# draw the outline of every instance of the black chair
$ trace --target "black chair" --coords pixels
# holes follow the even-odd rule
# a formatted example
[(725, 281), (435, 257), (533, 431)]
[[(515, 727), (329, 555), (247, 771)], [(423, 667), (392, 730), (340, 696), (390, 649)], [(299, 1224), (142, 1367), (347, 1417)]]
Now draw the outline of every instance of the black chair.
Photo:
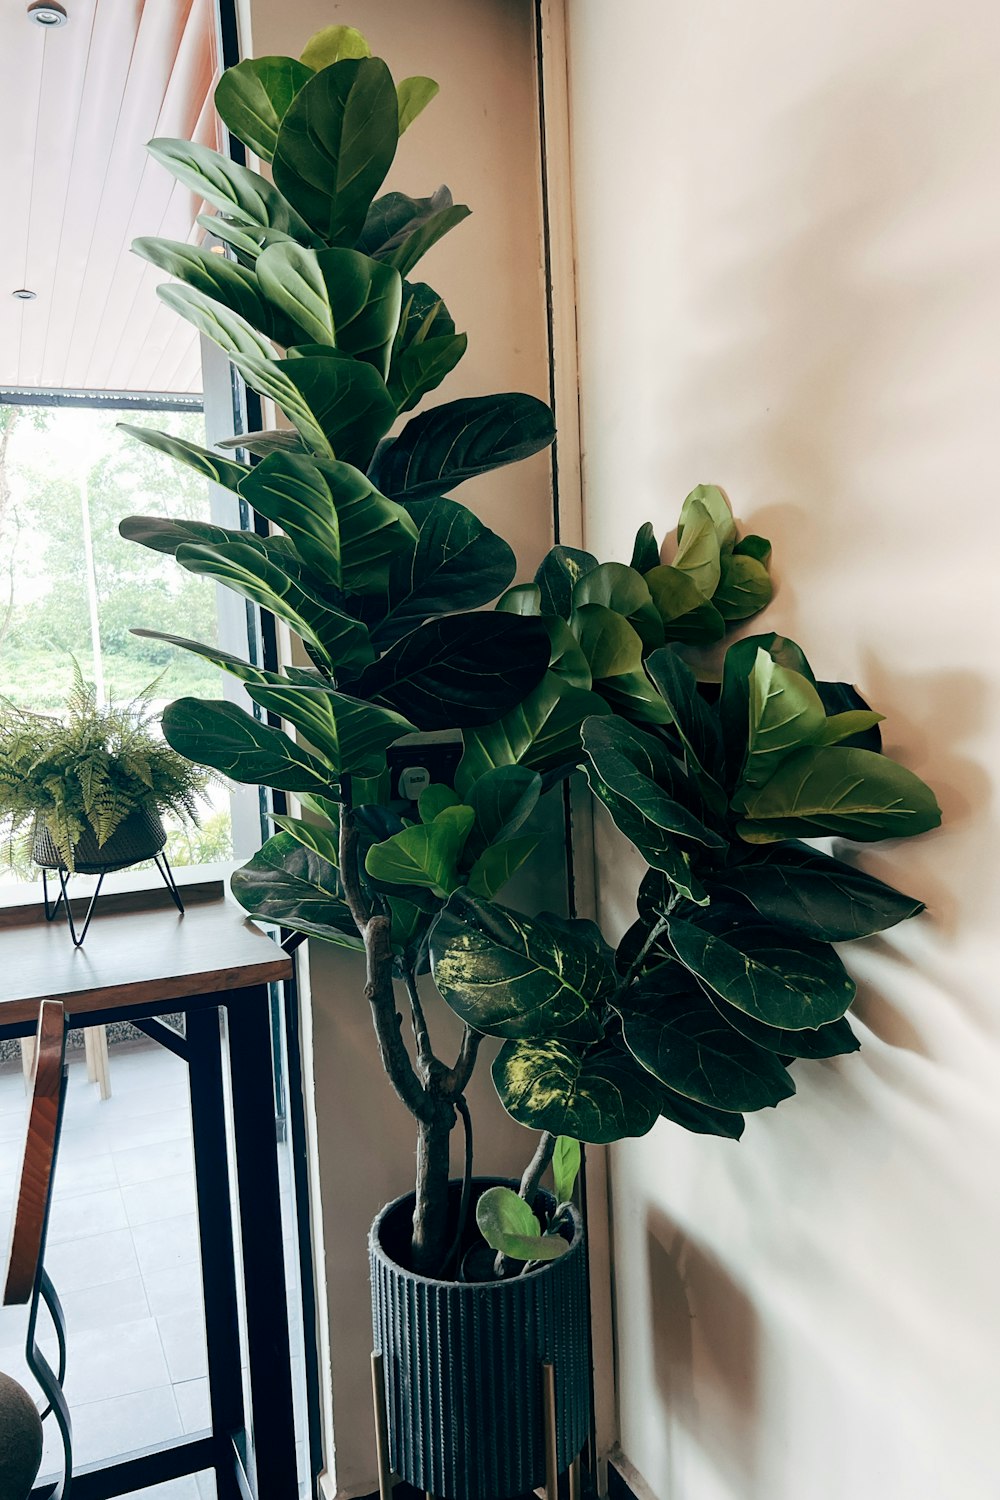
[[(3, 1306), (26, 1305), (29, 1310), (26, 1341), (26, 1362), (47, 1403), (40, 1415), (36, 1412), (37, 1425), (51, 1414), (59, 1429), (64, 1453), (64, 1473), (47, 1492), (48, 1500), (69, 1500), (72, 1474), (72, 1431), (68, 1407), (63, 1392), (66, 1363), (65, 1323), (60, 1303), (44, 1267), (44, 1252), (66, 1085), (65, 1044), (66, 1031), (63, 1004), (46, 999), (40, 1006), (28, 1111), (27, 1133), (15, 1201), (13, 1227), (4, 1280)], [(41, 1307), (47, 1309), (56, 1333), (58, 1351), (57, 1370), (53, 1370), (36, 1341)], [(13, 1421), (26, 1420), (16, 1392), (7, 1391)], [(20, 1491), (11, 1488), (9, 1500), (21, 1500)], [(0, 1489), (0, 1500), (8, 1500), (7, 1492)]]

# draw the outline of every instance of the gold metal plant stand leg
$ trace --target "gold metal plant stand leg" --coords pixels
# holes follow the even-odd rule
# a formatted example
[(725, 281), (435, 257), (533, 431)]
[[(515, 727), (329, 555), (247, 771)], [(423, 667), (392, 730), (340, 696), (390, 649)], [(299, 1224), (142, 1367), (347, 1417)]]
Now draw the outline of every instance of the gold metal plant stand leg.
[(555, 1370), (553, 1363), (546, 1363), (542, 1365), (545, 1462), (545, 1488), (546, 1500), (558, 1500), (558, 1463)]
[(389, 1455), (389, 1443), (382, 1354), (373, 1351), (371, 1357), (372, 1386), (375, 1422), (376, 1457), (377, 1461), (380, 1500), (392, 1500), (393, 1480)]

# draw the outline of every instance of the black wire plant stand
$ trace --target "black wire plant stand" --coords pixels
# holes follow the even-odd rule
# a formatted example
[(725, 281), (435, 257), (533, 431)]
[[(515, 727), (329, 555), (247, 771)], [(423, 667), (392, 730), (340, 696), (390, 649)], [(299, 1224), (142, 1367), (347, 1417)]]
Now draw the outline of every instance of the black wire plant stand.
[[(64, 908), (73, 945), (78, 948), (82, 946), (89, 928), (105, 878), (109, 874), (148, 860), (153, 861), (178, 912), (183, 915), (185, 910), (182, 897), (165, 851), (166, 835), (159, 813), (154, 806), (141, 806), (130, 813), (102, 846), (97, 843), (96, 836), (88, 829), (74, 847), (74, 869), (70, 872), (45, 826), (36, 826), (31, 856), (42, 869), (44, 915), (48, 922), (55, 921)], [(68, 882), (73, 874), (97, 875), (98, 879), (79, 930), (75, 921)], [(59, 888), (56, 896), (50, 889), (50, 875), (54, 875)]]

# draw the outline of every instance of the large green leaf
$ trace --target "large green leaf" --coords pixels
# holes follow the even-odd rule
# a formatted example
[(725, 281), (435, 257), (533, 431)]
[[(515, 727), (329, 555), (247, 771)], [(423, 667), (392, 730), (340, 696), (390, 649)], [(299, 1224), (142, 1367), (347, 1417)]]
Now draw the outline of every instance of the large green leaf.
[(617, 981), (613, 965), (590, 945), (570, 934), (516, 913), (460, 889), (451, 896), (432, 931), (430, 951), (432, 970), (438, 991), (463, 1021), (486, 1034), (509, 1038), (544, 1038), (559, 1036), (580, 1041), (594, 1041), (601, 1036), (600, 1007), (613, 994)]
[(660, 547), (652, 523), (647, 521), (639, 529), (636, 535), (631, 562), (631, 567), (643, 575), (660, 565)]
[(859, 749), (836, 746), (797, 750), (783, 761), (766, 785), (746, 797), (740, 809), (743, 819), (737, 826), (738, 835), (752, 843), (771, 842), (785, 838), (837, 835), (861, 842), (914, 835), (939, 826), (942, 817), (934, 794), (918, 776), (886, 756)]
[(357, 241), (372, 201), (392, 163), (398, 139), (398, 101), (391, 74), (383, 61), (372, 57), (344, 59), (314, 75), (298, 92), (282, 118), (273, 157), (273, 174), (276, 185), (307, 222), (328, 244), (351, 246)]
[(239, 263), (252, 270), (261, 252), (270, 244), (291, 241), (292, 237), (280, 230), (263, 228), (232, 220), (224, 213), (202, 214), (197, 215), (197, 223), (210, 234), (232, 249)]
[(271, 303), (303, 329), (312, 343), (331, 345), (373, 365), (384, 380), (388, 372), (390, 353), (399, 322), (402, 302), (402, 283), (398, 272), (350, 249), (311, 250), (293, 243), (279, 243), (264, 250), (255, 263), (261, 291)]
[(249, 379), (242, 361), (251, 362), (248, 368), (269, 366), (277, 362), (274, 348), (252, 323), (226, 305), (193, 286), (162, 283), (157, 288), (157, 295), (163, 302), (221, 348)]
[(398, 436), (381, 447), (369, 472), (379, 489), (395, 498), (411, 500), (445, 493), (472, 477), (522, 459), (550, 445), (555, 434), (551, 410), (542, 400), (518, 392), (491, 396), (466, 398), (441, 405), (412, 418)]
[(356, 670), (370, 660), (372, 655), (367, 633), (363, 625), (309, 593), (280, 566), (267, 558), (250, 538), (205, 544), (185, 544), (177, 549), (177, 561), (190, 572), (213, 577), (284, 620), (321, 654), (334, 672)]
[(503, 539), (483, 524), (467, 507), (445, 498), (412, 502), (406, 507), (419, 532), (415, 550), (395, 556), (390, 569), (386, 615), (372, 630), (373, 641), (380, 647), (400, 638), (430, 616), (457, 610), (474, 609), (496, 598), (515, 575), (516, 563), (513, 551)]
[(739, 1140), (744, 1132), (745, 1124), (743, 1114), (713, 1109), (686, 1098), (669, 1089), (663, 1088), (660, 1101), (660, 1113), (662, 1117), (680, 1126), (689, 1132)]
[(202, 700), (187, 697), (167, 705), (162, 718), (163, 733), (168, 743), (181, 754), (198, 763), (209, 766), (241, 782), (269, 786), (279, 790), (329, 792), (331, 783), (330, 768), (282, 732), (260, 721), (235, 704), (219, 700)]
[(677, 982), (678, 965), (663, 965), (643, 983), (630, 989), (618, 1008), (622, 1015), (624, 1040), (636, 1059), (667, 1087), (684, 1096), (712, 1108), (740, 1112), (775, 1106), (795, 1092), (794, 1083), (773, 1052), (761, 1049), (727, 1023), (687, 973)]
[(403, 735), (413, 731), (413, 725), (401, 716), (377, 705), (365, 703), (320, 685), (270, 683), (249, 688), (249, 696), (267, 711), (280, 716), (296, 727), (314, 747), (327, 757), (336, 775), (347, 773), (363, 776), (376, 775), (384, 768), (386, 748)]
[(392, 192), (376, 200), (368, 211), (356, 248), (380, 260), (387, 260), (405, 276), (427, 250), (452, 228), (469, 216), (470, 211), (466, 205), (454, 205), (450, 189), (442, 185), (430, 197), (415, 199), (399, 192)]
[(353, 949), (361, 949), (363, 945), (343, 896), (336, 868), (315, 851), (310, 850), (288, 833), (282, 832), (268, 840), (250, 862), (234, 873), (230, 881), (233, 894), (246, 911), (263, 922), (273, 923)]
[(492, 1074), (501, 1102), (514, 1119), (529, 1128), (565, 1135), (596, 1145), (648, 1134), (660, 1113), (663, 1090), (623, 1047), (611, 1042), (589, 1047), (577, 1046), (551, 1036), (537, 1041), (507, 1041), (493, 1063)]
[(708, 517), (716, 534), (721, 551), (727, 552), (734, 548), (736, 537), (736, 528), (728, 501), (720, 488), (712, 485), (698, 485), (687, 496), (682, 506), (677, 527), (677, 541), (682, 545), (687, 539), (690, 528), (699, 529), (704, 517)]
[(347, 687), (355, 696), (378, 700), (402, 713), (423, 731), (488, 724), (497, 712), (503, 713), (526, 697), (538, 684), (548, 668), (549, 639), (538, 621), (520, 617), (475, 612), (450, 614), (425, 623), (393, 645)]
[(664, 625), (666, 638), (697, 644), (709, 644), (722, 638), (725, 632), (725, 619), (712, 603), (704, 598), (691, 575), (672, 565), (660, 565), (643, 574), (654, 604)]
[(721, 574), (720, 540), (714, 518), (701, 500), (688, 498), (682, 513), (685, 523), (678, 531), (679, 545), (672, 564), (673, 568), (683, 574), (694, 586), (703, 601), (710, 601), (719, 583)]
[(437, 387), (456, 366), (465, 354), (468, 342), (467, 335), (451, 333), (433, 337), (411, 339), (404, 347), (398, 348), (393, 359), (387, 382), (389, 391), (398, 411), (403, 413), (413, 409), (425, 395)]
[(765, 608), (771, 599), (773, 590), (771, 580), (766, 567), (756, 557), (734, 553), (722, 555), (720, 581), (712, 599), (713, 606), (727, 622), (735, 622), (750, 618)]
[(249, 683), (265, 682), (277, 676), (213, 645), (200, 643), (180, 636), (154, 630), (132, 627), (129, 633), (139, 637), (162, 641), (189, 651), (209, 661), (220, 668), (229, 672), (240, 680)]
[(187, 465), (206, 478), (231, 490), (235, 490), (241, 480), (250, 472), (247, 466), (220, 456), (209, 450), (183, 439), (147, 428), (119, 422), (118, 429), (141, 442)]
[(880, 932), (924, 910), (924, 903), (902, 893), (865, 872), (801, 844), (780, 844), (762, 860), (749, 861), (726, 870), (711, 879), (710, 890), (718, 887), (743, 895), (766, 919), (824, 942), (850, 941)]
[(768, 1026), (710, 993), (709, 998), (727, 1024), (757, 1046), (782, 1057), (810, 1059), (824, 1059), (859, 1051), (860, 1044), (854, 1034), (846, 1016), (814, 1029), (789, 1030)]
[(677, 732), (689, 761), (716, 784), (721, 783), (724, 775), (724, 747), (718, 717), (699, 690), (697, 680), (691, 669), (674, 648), (665, 647), (652, 653), (646, 661), (646, 670), (668, 706)]
[(644, 579), (635, 569), (616, 562), (602, 564), (584, 573), (578, 580), (573, 591), (573, 606), (579, 608), (588, 604), (604, 605), (626, 618), (638, 634), (646, 647), (655, 647), (663, 643), (664, 631), (662, 622)]
[(428, 886), (439, 896), (448, 896), (460, 883), (457, 866), (474, 819), (472, 808), (460, 805), (444, 807), (432, 822), (411, 825), (383, 842), (371, 846), (367, 851), (365, 866), (367, 873), (375, 879), (386, 883), (410, 886)]
[(767, 651), (759, 649), (749, 679), (749, 723), (747, 756), (741, 775), (741, 797), (748, 795), (746, 789), (758, 788), (767, 782), (785, 757), (798, 748), (821, 743), (826, 721), (825, 711), (816, 689), (807, 677), (774, 661)]
[(569, 1136), (561, 1136), (557, 1138), (553, 1153), (552, 1168), (557, 1203), (569, 1202), (572, 1198), (582, 1161), (580, 1142)]
[[(663, 743), (617, 717), (586, 720), (583, 729), (583, 742), (590, 768), (597, 774), (590, 781), (616, 821), (623, 806), (634, 808), (646, 823), (655, 828), (714, 850), (726, 848), (725, 838), (707, 827), (690, 805), (698, 797)], [(640, 843), (640, 852), (647, 853)]]
[[(818, 681), (816, 687), (828, 716), (828, 723), (835, 721), (844, 721), (849, 714), (863, 714), (870, 711), (870, 706), (853, 685), (844, 682)], [(882, 738), (876, 722), (863, 728), (859, 722), (858, 729), (848, 737), (841, 737), (841, 742), (851, 747), (865, 749), (879, 753), (882, 749)], [(882, 716), (872, 715), (880, 722)]]
[(693, 921), (674, 916), (669, 919), (669, 936), (676, 954), (690, 970), (721, 998), (764, 1024), (791, 1030), (813, 1029), (842, 1017), (853, 1000), (857, 988), (832, 947), (761, 922), (714, 902)]
[(580, 580), (598, 567), (597, 559), (590, 553), (580, 549), (557, 545), (548, 552), (536, 571), (535, 582), (540, 591), (540, 609), (543, 614), (556, 615), (568, 621), (574, 606), (576, 588)]
[(302, 556), (317, 573), (350, 592), (385, 589), (393, 557), (412, 551), (418, 528), (403, 508), (379, 494), (363, 473), (344, 463), (318, 463), (306, 455), (273, 453), (258, 464), (240, 486), (240, 491), (254, 508), (284, 528)]
[(772, 632), (742, 638), (728, 647), (724, 659), (718, 710), (726, 751), (728, 784), (734, 784), (744, 764), (750, 729), (750, 678), (760, 650), (765, 651), (778, 666), (795, 672), (811, 683), (815, 680), (805, 655), (796, 643)]
[(456, 785), (464, 794), (484, 773), (497, 766), (522, 764), (541, 772), (578, 764), (581, 758), (580, 727), (586, 718), (610, 713), (608, 706), (596, 693), (570, 686), (555, 673), (547, 672), (539, 685), (499, 719), (464, 733), (465, 751), (456, 774)]
[(180, 520), (158, 516), (126, 516), (119, 524), (119, 531), (123, 538), (154, 551), (174, 556), (181, 545), (195, 543), (213, 544), (229, 541), (241, 534), (237, 531), (207, 522)]
[(309, 226), (277, 188), (260, 175), (205, 146), (177, 139), (161, 138), (149, 142), (147, 149), (152, 157), (201, 198), (224, 212), (232, 219), (263, 228), (273, 228), (290, 234), (308, 244), (315, 242)]
[(233, 354), (233, 360), (250, 385), (277, 402), (309, 446), (322, 459), (335, 459), (365, 469), (378, 442), (395, 419), (395, 408), (382, 379), (372, 365), (346, 356), (336, 357), (316, 355), (278, 360)]
[(132, 249), (134, 253), (233, 311), (268, 337), (286, 345), (298, 341), (298, 331), (279, 306), (272, 305), (264, 294), (254, 271), (221, 255), (189, 244), (151, 237), (133, 240)]
[(524, 835), (489, 845), (476, 859), (468, 874), (467, 887), (471, 893), (489, 898), (499, 893), (516, 872), (536, 850), (541, 841), (540, 836)]
[(490, 769), (467, 788), (466, 802), (475, 809), (476, 827), (470, 837), (470, 851), (478, 852), (487, 845), (511, 838), (518, 833), (536, 806), (542, 789), (542, 781), (538, 773), (520, 765), (507, 764)]
[(312, 68), (290, 57), (267, 56), (246, 59), (224, 71), (214, 94), (216, 109), (229, 130), (253, 152), (268, 163), (273, 157), (279, 128), (287, 109), (298, 92), (313, 76)]

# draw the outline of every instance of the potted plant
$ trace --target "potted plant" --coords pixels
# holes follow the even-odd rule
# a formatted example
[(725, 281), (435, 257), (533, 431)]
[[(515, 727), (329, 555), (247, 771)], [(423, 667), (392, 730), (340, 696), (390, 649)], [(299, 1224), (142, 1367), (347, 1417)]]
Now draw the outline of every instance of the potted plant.
[(98, 705), (95, 688), (86, 682), (74, 659), (74, 682), (62, 717), (28, 711), (7, 700), (0, 703), (0, 820), (8, 859), (33, 863), (58, 875), (61, 895), (54, 909), (49, 910), (46, 884), (46, 913), (52, 918), (65, 898), (74, 942), (82, 943), (90, 917), (77, 937), (65, 886), (69, 873), (98, 874), (91, 912), (105, 874), (153, 858), (178, 908), (183, 909), (164, 850), (167, 839), (160, 814), (167, 811), (196, 820), (196, 797), (207, 785), (208, 775), (170, 747), (150, 727), (155, 717), (146, 705), (154, 683), (126, 705)]
[[(438, 403), (397, 425), (454, 367), (466, 348), (439, 294), (411, 276), (422, 253), (468, 214), (443, 187), (423, 200), (380, 191), (399, 137), (437, 90), (429, 79), (394, 80), (357, 31), (336, 25), (315, 36), (300, 58), (248, 59), (224, 74), (215, 99), (226, 125), (271, 167), (273, 182), (196, 144), (153, 141), (151, 153), (217, 210), (199, 221), (232, 252), (141, 239), (136, 250), (181, 280), (160, 295), (224, 349), (249, 383), (283, 410), (292, 427), (233, 441), (259, 461), (251, 465), (142, 429), (133, 434), (238, 493), (279, 530), (268, 536), (157, 518), (129, 517), (121, 531), (272, 611), (299, 636), (309, 664), (270, 672), (202, 643), (161, 636), (212, 661), (244, 682), (252, 707), (182, 698), (164, 711), (164, 735), (175, 749), (237, 779), (295, 796), (299, 807), (272, 815), (279, 830), (233, 879), (233, 892), (252, 915), (367, 954), (367, 995), (385, 1073), (417, 1124), (416, 1191), (378, 1216), (370, 1240), (380, 1401), (388, 1402), (390, 1465), (421, 1490), (472, 1500), (531, 1489), (545, 1472), (539, 1363), (550, 1366), (556, 1395), (548, 1477), (578, 1454), (588, 1425), (588, 1352), (582, 1224), (571, 1202), (580, 1143), (644, 1134), (662, 1115), (691, 1130), (738, 1139), (745, 1114), (792, 1094), (792, 1060), (836, 1055), (858, 1045), (844, 1017), (855, 989), (831, 944), (875, 932), (921, 909), (919, 903), (800, 840), (831, 834), (862, 841), (920, 833), (940, 817), (929, 789), (880, 751), (877, 718), (849, 685), (817, 681), (798, 646), (772, 633), (735, 642), (718, 665), (719, 642), (771, 600), (767, 541), (739, 534), (722, 491), (701, 485), (684, 502), (669, 563), (647, 523), (626, 564), (555, 546), (530, 583), (515, 585), (512, 549), (450, 494), (468, 479), (542, 449), (554, 436), (549, 408), (525, 394), (503, 394)], [(638, 921), (615, 949), (590, 920), (514, 910), (497, 898), (539, 842), (530, 822), (538, 800), (582, 766), (598, 799), (650, 865), (638, 893)], [(508, 1112), (537, 1135), (520, 1186), (474, 1180), (466, 1091), (484, 1035), (502, 1040), (492, 1075)], [(412, 801), (392, 770), (411, 736), (459, 730), (460, 758)], [(465, 1024), (460, 1053), (451, 1064), (435, 1053), (420, 992), (427, 973)], [(466, 1176), (449, 1184), (449, 1134), (460, 1120), (468, 1132)], [(555, 1194), (539, 1190), (551, 1164)]]

